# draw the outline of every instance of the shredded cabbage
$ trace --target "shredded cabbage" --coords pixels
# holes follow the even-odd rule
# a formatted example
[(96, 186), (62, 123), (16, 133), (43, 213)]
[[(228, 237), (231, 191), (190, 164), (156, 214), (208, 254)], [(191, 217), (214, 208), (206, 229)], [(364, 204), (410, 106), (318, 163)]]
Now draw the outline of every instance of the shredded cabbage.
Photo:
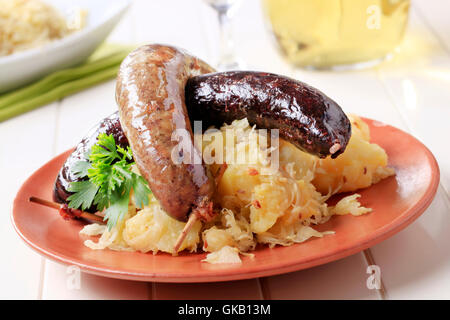
[(0, 0), (0, 56), (9, 55), (16, 52), (42, 46), (47, 43), (66, 36), (84, 27), (87, 13), (85, 10), (74, 10), (73, 16), (67, 20), (53, 7), (40, 0)]
[[(281, 140), (278, 147), (279, 157), (279, 165), (275, 170), (272, 165), (270, 156), (275, 150), (274, 146), (261, 145), (262, 138), (256, 129), (250, 126), (247, 120), (243, 119), (224, 126), (218, 131), (205, 133), (206, 138), (201, 147), (213, 156), (220, 154), (226, 159), (231, 152), (226, 146), (227, 128), (241, 132), (232, 141), (238, 152), (243, 153), (248, 162), (228, 161), (226, 169), (217, 186), (213, 201), (222, 207), (220, 213), (210, 222), (203, 224), (198, 221), (191, 230), (180, 248), (194, 253), (201, 244), (203, 251), (210, 252), (204, 261), (210, 263), (241, 263), (240, 254), (253, 256), (247, 252), (253, 251), (258, 243), (263, 243), (271, 247), (278, 245), (287, 246), (306, 241), (314, 237), (321, 237), (334, 234), (333, 231), (319, 232), (311, 226), (325, 223), (334, 215), (351, 214), (357, 216), (373, 211), (359, 204), (359, 193), (342, 198), (335, 206), (328, 206), (326, 201), (345, 184), (347, 188), (349, 184), (342, 181), (329, 186), (326, 194), (321, 194), (313, 183), (317, 173), (324, 177), (329, 170), (335, 169), (333, 179), (337, 179), (337, 168), (332, 169), (324, 165), (318, 167), (319, 160), (312, 156), (301, 151), (288, 142)], [(93, 249), (134, 250), (144, 252), (152, 251), (154, 254), (160, 251), (176, 254), (173, 250), (174, 245), (185, 224), (170, 217), (164, 212), (156, 198), (151, 194), (148, 206), (138, 211), (132, 202), (126, 218), (110, 231), (95, 225), (85, 227), (81, 233), (88, 235), (102, 234), (97, 244), (88, 239), (85, 244)], [(393, 169), (381, 166), (370, 171), (371, 179), (379, 179), (392, 175)], [(355, 131), (359, 139), (368, 139), (368, 128), (360, 124), (361, 129)], [(211, 172), (217, 172), (219, 165), (214, 163), (209, 165)], [(220, 151), (217, 142), (222, 139), (225, 147)], [(346, 163), (344, 171), (348, 174), (349, 167)], [(201, 137), (196, 136), (196, 143), (200, 143)], [(371, 144), (364, 144), (365, 148), (371, 148)], [(139, 173), (138, 168), (133, 168), (134, 172)], [(363, 164), (359, 163), (355, 167), (359, 167)]]
[(236, 248), (228, 246), (223, 246), (220, 250), (210, 253), (205, 257), (207, 258), (201, 261), (207, 262), (211, 264), (238, 264), (242, 263), (242, 262), (239, 256), (239, 250)]

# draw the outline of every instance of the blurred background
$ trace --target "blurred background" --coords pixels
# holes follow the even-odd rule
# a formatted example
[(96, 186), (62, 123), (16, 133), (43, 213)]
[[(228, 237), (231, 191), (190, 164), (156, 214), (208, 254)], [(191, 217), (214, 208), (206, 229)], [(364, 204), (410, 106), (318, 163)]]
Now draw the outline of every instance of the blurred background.
[[(450, 43), (447, 1), (401, 0), (324, 0), (319, 1), (297, 0), (171, 0), (159, 1), (130, 0), (98, 1), (74, 0), (46, 0), (65, 16), (81, 25), (80, 29), (58, 41), (48, 43), (39, 48), (0, 57), (0, 93), (16, 78), (26, 78), (28, 72), (34, 68), (45, 68), (25, 82), (33, 84), (40, 81), (40, 85), (32, 89), (16, 84), (14, 89), (0, 95), (0, 126), (15, 128), (15, 120), (6, 120), (42, 105), (57, 109), (57, 115), (52, 114), (52, 119), (58, 119), (59, 129), (71, 132), (61, 136), (57, 133), (58, 150), (74, 145), (87, 129), (116, 108), (114, 100), (114, 79), (119, 63), (130, 50), (141, 44), (158, 42), (182, 47), (221, 70), (236, 69), (260, 70), (287, 75), (315, 86), (337, 101), (346, 112), (353, 112), (411, 130), (428, 145), (446, 166), (441, 167), (445, 174), (450, 163), (450, 156), (440, 146), (438, 138), (446, 128), (433, 124), (439, 119), (450, 119), (450, 112), (447, 103), (449, 99), (450, 63), (449, 59)], [(61, 69), (77, 65), (100, 46), (88, 63), (88, 72), (82, 73), (76, 68), (58, 76), (60, 82), (45, 78)], [(90, 115), (76, 126), (65, 126), (65, 119), (72, 121), (72, 116), (84, 117)], [(24, 117), (44, 117), (45, 108), (41, 108)], [(0, 34), (1, 44), (7, 36), (5, 29)], [(18, 10), (4, 6), (1, 10), (6, 14), (8, 10)], [(444, 174), (444, 183), (448, 189), (450, 183)], [(5, 0), (10, 4), (27, 0)], [(106, 37), (106, 46), (101, 44)], [(79, 10), (84, 10), (80, 17)]]

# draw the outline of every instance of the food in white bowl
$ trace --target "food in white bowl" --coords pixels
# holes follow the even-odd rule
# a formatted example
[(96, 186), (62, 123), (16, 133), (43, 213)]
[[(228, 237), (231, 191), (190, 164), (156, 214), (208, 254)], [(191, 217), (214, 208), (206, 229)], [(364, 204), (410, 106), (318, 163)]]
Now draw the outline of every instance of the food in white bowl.
[(0, 93), (14, 89), (37, 80), (55, 71), (74, 66), (86, 60), (94, 51), (107, 37), (122, 17), (131, 3), (131, 0), (97, 0), (93, 1), (85, 0), (76, 0), (72, 1), (58, 0), (45, 0), (46, 3), (62, 14), (67, 14), (72, 13), (81, 8), (88, 14), (84, 27), (77, 31), (66, 35), (60, 38), (47, 41), (43, 44), (36, 47), (30, 47), (25, 50), (21, 50), (5, 56), (0, 56)]
[(74, 9), (70, 17), (66, 17), (54, 7), (41, 0), (0, 0), (0, 6), (2, 9), (0, 12), (0, 56), (4, 56), (29, 49), (43, 46), (50, 42), (64, 37), (83, 28), (85, 24), (86, 20), (87, 11), (80, 9)]

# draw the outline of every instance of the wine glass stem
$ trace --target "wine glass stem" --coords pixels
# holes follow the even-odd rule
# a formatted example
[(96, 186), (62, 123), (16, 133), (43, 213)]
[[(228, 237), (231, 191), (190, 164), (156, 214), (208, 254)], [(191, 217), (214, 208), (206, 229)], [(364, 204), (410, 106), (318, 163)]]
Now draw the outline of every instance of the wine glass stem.
[(220, 41), (219, 66), (224, 66), (232, 64), (235, 62), (234, 51), (234, 44), (232, 38), (230, 19), (228, 10), (223, 9), (221, 10), (217, 10), (219, 23)]

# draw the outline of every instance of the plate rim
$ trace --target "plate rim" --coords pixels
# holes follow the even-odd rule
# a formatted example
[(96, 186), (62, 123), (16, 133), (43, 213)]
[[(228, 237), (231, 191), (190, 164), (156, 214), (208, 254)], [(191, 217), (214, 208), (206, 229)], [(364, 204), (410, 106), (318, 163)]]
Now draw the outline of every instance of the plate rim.
[[(20, 199), (18, 198), (26, 184), (48, 166), (57, 158), (65, 154), (69, 155), (73, 148), (65, 151), (53, 157), (29, 176), (19, 188), (15, 197), (10, 215), (11, 221), (15, 230), (23, 241), (33, 250), (55, 262), (66, 265), (77, 265), (82, 271), (92, 274), (112, 278), (138, 281), (170, 283), (195, 283), (218, 282), (240, 280), (271, 276), (302, 270), (339, 260), (367, 249), (383, 241), (404, 229), (417, 219), (429, 206), (435, 197), (440, 183), (440, 171), (439, 166), (432, 152), (419, 140), (405, 131), (377, 120), (361, 117), (366, 122), (381, 124), (386, 127), (399, 131), (416, 141), (422, 148), (427, 159), (432, 173), (431, 178), (423, 195), (413, 206), (404, 212), (399, 222), (392, 222), (378, 229), (371, 238), (364, 242), (359, 242), (350, 247), (332, 254), (319, 254), (303, 262), (292, 261), (276, 268), (267, 267), (256, 271), (252, 269), (239, 272), (237, 268), (221, 269), (203, 276), (197, 274), (179, 273), (132, 272), (91, 265), (76, 261), (63, 254), (55, 254), (29, 240), (21, 231), (15, 220), (15, 212)], [(207, 253), (197, 253), (202, 256)], [(301, 244), (293, 244), (300, 247)]]

